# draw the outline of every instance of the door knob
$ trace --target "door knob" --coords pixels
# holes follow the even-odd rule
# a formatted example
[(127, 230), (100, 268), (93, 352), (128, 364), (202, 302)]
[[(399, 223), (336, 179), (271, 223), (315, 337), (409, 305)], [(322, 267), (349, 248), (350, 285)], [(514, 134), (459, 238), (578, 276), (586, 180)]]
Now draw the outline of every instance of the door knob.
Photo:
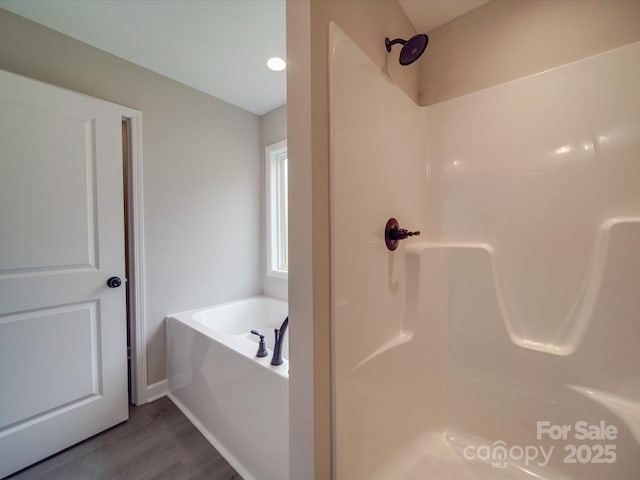
[(420, 231), (416, 231), (412, 232), (405, 229), (400, 228), (398, 221), (394, 218), (390, 218), (387, 222), (385, 228), (385, 242), (388, 249), (392, 251), (396, 249), (398, 245), (399, 241), (407, 238), (411, 236), (416, 236), (420, 235)]
[(116, 288), (121, 286), (123, 281), (119, 278), (121, 277), (113, 276), (108, 279), (106, 283), (109, 288)]

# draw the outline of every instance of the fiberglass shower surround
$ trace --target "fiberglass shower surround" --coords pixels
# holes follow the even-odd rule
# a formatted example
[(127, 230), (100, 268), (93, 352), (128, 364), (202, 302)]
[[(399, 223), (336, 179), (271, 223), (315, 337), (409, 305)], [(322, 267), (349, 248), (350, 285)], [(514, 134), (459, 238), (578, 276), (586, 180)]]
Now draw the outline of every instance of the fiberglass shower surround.
[[(330, 60), (332, 316), (336, 458), (336, 477), (352, 480), (403, 479), (461, 480), (538, 478), (548, 480), (640, 479), (640, 349), (636, 348), (640, 332), (640, 107), (640, 42), (547, 71), (428, 107), (418, 107), (392, 83), (340, 29), (332, 25)], [(391, 217), (422, 234), (402, 241), (394, 252), (386, 249), (383, 223)], [(603, 435), (586, 440), (579, 434), (586, 428)]]

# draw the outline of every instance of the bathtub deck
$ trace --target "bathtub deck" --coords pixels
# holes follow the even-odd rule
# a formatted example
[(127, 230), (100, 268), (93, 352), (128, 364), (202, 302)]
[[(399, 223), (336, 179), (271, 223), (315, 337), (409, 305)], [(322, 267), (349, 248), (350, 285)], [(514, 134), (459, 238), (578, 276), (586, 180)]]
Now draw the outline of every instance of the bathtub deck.
[(125, 422), (10, 476), (6, 480), (195, 480), (243, 480), (236, 472), (184, 416), (167, 397), (148, 404), (130, 408), (130, 419)]

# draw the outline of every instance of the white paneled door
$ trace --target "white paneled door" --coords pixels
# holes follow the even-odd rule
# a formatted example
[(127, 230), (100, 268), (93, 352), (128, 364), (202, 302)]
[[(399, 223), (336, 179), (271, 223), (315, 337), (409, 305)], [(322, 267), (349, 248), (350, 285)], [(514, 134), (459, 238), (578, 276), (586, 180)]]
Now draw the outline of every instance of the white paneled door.
[(125, 286), (110, 288), (107, 284), (109, 277), (124, 277), (125, 271), (123, 226), (122, 138), (121, 123), (124, 107), (48, 85), (0, 70), (0, 478), (37, 461), (128, 418)]

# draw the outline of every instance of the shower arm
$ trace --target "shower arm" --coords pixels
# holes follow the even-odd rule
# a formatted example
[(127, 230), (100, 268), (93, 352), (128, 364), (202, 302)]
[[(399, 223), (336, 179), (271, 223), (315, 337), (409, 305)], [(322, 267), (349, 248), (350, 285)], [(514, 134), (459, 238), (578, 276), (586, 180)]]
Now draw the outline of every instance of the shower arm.
[(408, 42), (406, 40), (399, 38), (393, 39), (395, 40), (390, 40), (389, 38), (385, 38), (385, 42), (386, 48), (388, 52), (391, 52), (392, 46), (398, 44), (404, 45)]

